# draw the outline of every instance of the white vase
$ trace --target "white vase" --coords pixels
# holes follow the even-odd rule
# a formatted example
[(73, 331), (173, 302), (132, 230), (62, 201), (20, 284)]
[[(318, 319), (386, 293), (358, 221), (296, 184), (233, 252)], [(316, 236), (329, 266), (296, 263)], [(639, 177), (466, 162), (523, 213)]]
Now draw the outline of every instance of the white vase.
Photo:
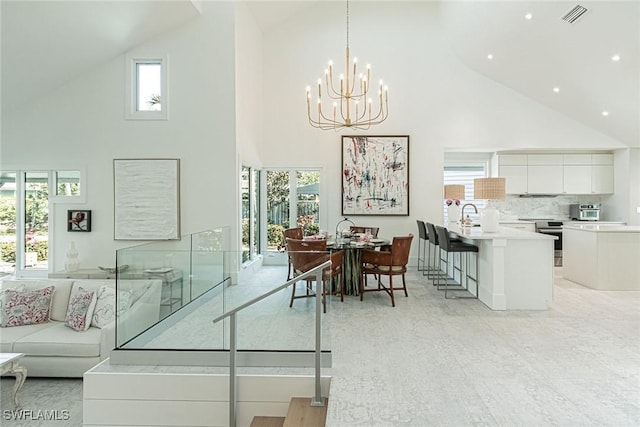
[(451, 223), (459, 223), (461, 218), (461, 207), (455, 204), (453, 204), (448, 206), (448, 222)]
[(69, 272), (73, 272), (78, 270), (79, 263), (78, 262), (78, 252), (75, 245), (75, 241), (71, 241), (65, 255), (66, 256), (65, 261), (65, 271)]
[(480, 223), (482, 231), (492, 233), (497, 232), (499, 223), (499, 211), (489, 203), (480, 213)]

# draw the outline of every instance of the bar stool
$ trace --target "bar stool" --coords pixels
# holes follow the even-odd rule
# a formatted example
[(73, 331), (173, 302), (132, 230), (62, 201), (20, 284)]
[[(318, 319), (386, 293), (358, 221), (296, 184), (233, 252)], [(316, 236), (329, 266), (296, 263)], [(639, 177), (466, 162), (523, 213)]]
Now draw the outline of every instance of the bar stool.
[[(417, 270), (423, 272), (423, 275), (426, 275), (425, 271), (427, 270), (426, 261), (426, 251), (427, 249), (425, 245), (428, 244), (428, 237), (425, 222), (420, 220), (416, 220), (419, 232), (417, 264), (418, 264)], [(422, 261), (422, 269), (420, 264)], [(420, 256), (422, 252), (422, 257)]]
[[(479, 285), (478, 282), (478, 262), (477, 255), (480, 249), (475, 245), (464, 243), (460, 241), (451, 241), (448, 230), (445, 227), (435, 226), (441, 251), (446, 251), (446, 259), (440, 257), (439, 264), (439, 270), (442, 271), (442, 262), (446, 264), (445, 270), (444, 291), (445, 298), (449, 298), (447, 294), (450, 291), (468, 291), (472, 296), (467, 296), (455, 295), (450, 298), (478, 298)], [(465, 254), (465, 267), (464, 271), (465, 281), (465, 286), (462, 285), (462, 269), (460, 276), (460, 283), (455, 285), (455, 289), (450, 289), (449, 285), (449, 281), (446, 273), (449, 268), (449, 262), (450, 254), (460, 253), (462, 259), (462, 254)], [(469, 275), (469, 253), (476, 253), (476, 259), (475, 278)], [(475, 295), (470, 292), (468, 288), (468, 282), (470, 278), (476, 285), (476, 290)], [(439, 290), (441, 290), (440, 277), (439, 275), (437, 285)]]
[[(442, 272), (440, 269), (441, 264), (438, 259), (442, 257), (442, 252), (440, 249), (439, 241), (435, 226), (434, 224), (427, 222), (425, 224), (427, 230), (428, 240), (428, 254), (427, 258), (428, 262), (427, 267), (426, 274), (423, 272), (429, 279), (433, 279), (433, 286), (437, 285), (436, 279), (438, 279), (444, 275), (446, 276), (446, 272)], [(459, 272), (460, 270), (454, 263), (454, 268)]]

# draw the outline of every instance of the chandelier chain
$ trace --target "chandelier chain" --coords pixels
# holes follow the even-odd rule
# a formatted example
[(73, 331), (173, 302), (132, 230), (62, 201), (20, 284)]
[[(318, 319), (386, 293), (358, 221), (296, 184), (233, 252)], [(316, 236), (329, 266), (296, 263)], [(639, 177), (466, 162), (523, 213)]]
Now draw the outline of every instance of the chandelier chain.
[(349, 1), (347, 0), (346, 5), (346, 43), (347, 49), (349, 46)]

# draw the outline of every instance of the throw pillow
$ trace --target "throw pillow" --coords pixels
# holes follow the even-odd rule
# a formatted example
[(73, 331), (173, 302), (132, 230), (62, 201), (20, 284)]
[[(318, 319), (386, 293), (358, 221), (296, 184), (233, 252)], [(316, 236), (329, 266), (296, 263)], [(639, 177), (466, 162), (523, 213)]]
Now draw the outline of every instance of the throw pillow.
[(80, 286), (71, 294), (65, 320), (65, 325), (77, 331), (85, 331), (89, 329), (91, 322), (97, 299), (96, 292), (86, 290)]
[(116, 289), (103, 285), (98, 291), (97, 302), (91, 322), (91, 326), (102, 328), (115, 320), (116, 315), (119, 316), (127, 310), (131, 304), (131, 293), (124, 291), (117, 291), (117, 311), (116, 308)]
[(8, 327), (45, 323), (49, 321), (49, 316), (54, 289), (54, 285), (45, 288), (28, 291), (22, 291), (6, 290), (5, 303), (3, 309), (3, 317), (1, 326)]
[(7, 292), (5, 292), (9, 290), (22, 292), (26, 289), (24, 283), (19, 285), (3, 288), (0, 292), (0, 326), (3, 326), (5, 322), (4, 309), (5, 305), (8, 300)]

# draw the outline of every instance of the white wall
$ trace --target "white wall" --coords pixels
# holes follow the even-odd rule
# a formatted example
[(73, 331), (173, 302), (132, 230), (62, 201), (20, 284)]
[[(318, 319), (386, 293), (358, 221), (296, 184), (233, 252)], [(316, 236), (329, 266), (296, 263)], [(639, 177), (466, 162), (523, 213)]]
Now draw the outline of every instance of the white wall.
[(242, 165), (259, 167), (261, 165), (260, 156), (262, 133), (263, 80), (262, 75), (262, 34), (257, 26), (254, 18), (245, 3), (240, 2), (236, 4), (235, 49), (236, 54), (235, 58), (236, 66), (235, 82), (236, 92), (236, 125), (238, 152)]
[[(228, 185), (228, 177), (236, 175), (234, 65), (234, 5), (228, 2), (204, 2), (202, 6), (202, 15), (189, 23), (134, 49), (134, 53), (167, 54), (169, 58), (170, 117), (168, 121), (124, 121), (125, 58), (123, 54), (101, 65), (92, 72), (49, 94), (21, 111), (3, 117), (2, 140), (2, 166), (14, 165), (24, 168), (36, 167), (63, 168), (87, 167), (87, 202), (83, 206), (58, 204), (53, 208), (54, 231), (50, 255), (55, 271), (63, 268), (65, 248), (70, 240), (76, 240), (81, 268), (115, 265), (115, 249), (143, 242), (113, 241), (113, 183), (112, 162), (114, 158), (181, 158), (181, 209), (182, 235), (234, 223), (237, 216), (237, 195), (234, 187)], [(93, 218), (92, 231), (88, 233), (66, 233), (66, 210), (72, 208), (92, 209)]]
[[(390, 88), (390, 115), (387, 121), (363, 133), (370, 135), (410, 135), (410, 217), (353, 217), (356, 222), (381, 226), (384, 236), (417, 233), (415, 219), (442, 221), (442, 170), (444, 149), (466, 149), (478, 151), (524, 148), (528, 149), (591, 148), (619, 147), (620, 143), (590, 129), (468, 69), (449, 49), (437, 23), (437, 4), (430, 2), (352, 2), (350, 9), (350, 55), (358, 57), (360, 64), (372, 63), (373, 81), (383, 78)], [(318, 2), (317, 6), (306, 9), (266, 35), (264, 42), (264, 144), (263, 163), (268, 166), (301, 166), (322, 165), (327, 172), (324, 178), (329, 214), (328, 223), (320, 225), (332, 230), (340, 217), (341, 205), (340, 136), (357, 133), (347, 129), (341, 132), (316, 130), (307, 124), (304, 88), (322, 76), (328, 60), (332, 58), (337, 68), (344, 67), (345, 29), (344, 4), (340, 2)]]
[(611, 212), (611, 217), (606, 219), (612, 219), (625, 221), (630, 225), (640, 225), (640, 214), (636, 210), (640, 205), (640, 149), (636, 148), (630, 148), (628, 149), (617, 150), (614, 154), (614, 165), (615, 163), (614, 176), (615, 194), (608, 200), (604, 207)]

